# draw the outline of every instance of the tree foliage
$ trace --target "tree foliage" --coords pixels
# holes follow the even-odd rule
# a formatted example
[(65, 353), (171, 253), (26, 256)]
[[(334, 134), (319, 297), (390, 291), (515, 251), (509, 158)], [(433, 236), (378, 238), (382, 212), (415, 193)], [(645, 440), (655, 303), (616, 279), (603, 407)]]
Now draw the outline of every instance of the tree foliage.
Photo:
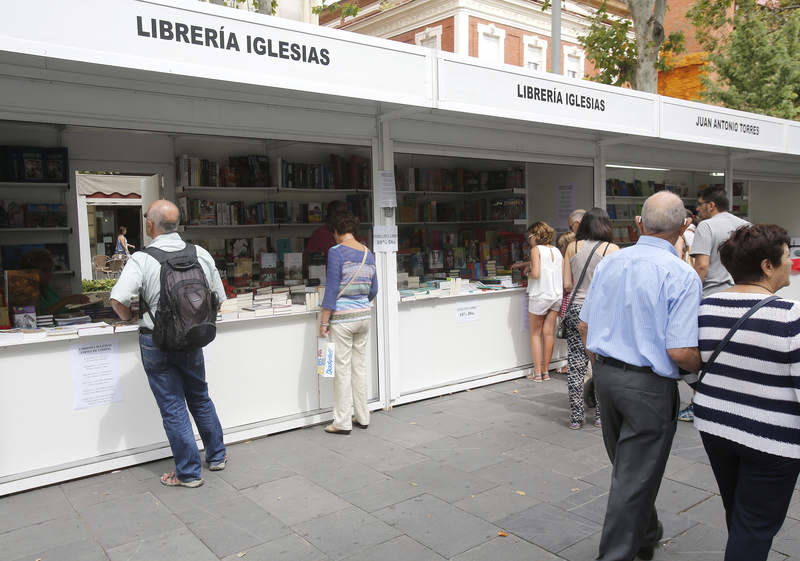
[(351, 16), (355, 17), (358, 14), (360, 7), (356, 0), (349, 2), (345, 2), (335, 1), (331, 4), (327, 4), (327, 0), (321, 0), (321, 4), (312, 8), (312, 13), (319, 15), (327, 11), (331, 13), (335, 13), (339, 11), (340, 20), (343, 22), (346, 17)]
[(703, 79), (705, 89), (703, 96), (706, 100), (732, 108), (785, 118), (794, 119), (800, 115), (800, 4), (791, 0), (780, 0), (761, 4), (752, 0), (706, 0), (698, 0), (687, 14), (696, 28), (696, 38), (709, 54), (709, 72)]
[[(583, 46), (587, 59), (593, 63), (597, 73), (589, 79), (603, 83), (618, 86), (629, 85), (635, 89), (654, 92), (657, 90), (657, 70), (669, 70), (668, 55), (679, 54), (685, 50), (685, 40), (682, 32), (675, 32), (664, 38), (662, 13), (660, 21), (651, 0), (651, 17), (646, 20), (647, 25), (640, 25), (640, 29), (636, 29), (634, 20), (610, 17), (605, 2), (590, 20), (590, 26), (586, 35), (579, 37), (579, 42)], [(632, 29), (635, 37), (629, 37)]]

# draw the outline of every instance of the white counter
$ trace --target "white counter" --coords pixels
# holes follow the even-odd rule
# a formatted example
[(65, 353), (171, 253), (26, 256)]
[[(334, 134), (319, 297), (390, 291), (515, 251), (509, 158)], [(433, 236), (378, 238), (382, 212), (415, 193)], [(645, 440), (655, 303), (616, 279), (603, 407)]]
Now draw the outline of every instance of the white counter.
[[(450, 297), (429, 298), (401, 303), (399, 309), (400, 373), (392, 378), (392, 393), (396, 398), (395, 403), (403, 403), (519, 377), (529, 373), (532, 363), (527, 314), (527, 295), (522, 287)], [(557, 340), (552, 366), (563, 364), (566, 357), (566, 343)], [(474, 321), (463, 321), (465, 314), (478, 314)]]
[[(103, 337), (117, 338), (119, 352), (121, 402), (78, 410), (73, 409), (73, 393), (70, 348), (78, 342), (73, 338), (0, 347), (0, 424), (5, 427), (0, 438), (0, 495), (171, 456), (161, 419), (141, 364), (137, 332), (126, 332)], [(219, 322), (216, 340), (204, 349), (209, 387), (225, 433), (225, 442), (234, 442), (331, 419), (332, 380), (319, 378), (315, 373), (318, 320), (315, 313), (266, 318)], [(369, 347), (371, 409), (380, 408), (374, 316)]]

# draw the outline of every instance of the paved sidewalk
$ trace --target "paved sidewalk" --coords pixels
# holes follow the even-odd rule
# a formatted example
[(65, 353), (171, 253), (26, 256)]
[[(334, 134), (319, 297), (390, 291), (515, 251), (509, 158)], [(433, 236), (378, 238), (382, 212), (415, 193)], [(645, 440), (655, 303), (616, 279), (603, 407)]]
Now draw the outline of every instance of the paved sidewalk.
[[(599, 430), (589, 427), (576, 431), (568, 430), (565, 378), (556, 376), (551, 382), (535, 383), (522, 379), (409, 405), (374, 414), (368, 431), (355, 429), (350, 436), (327, 435), (317, 426), (229, 446), (230, 464), (224, 472), (205, 472), (206, 485), (198, 489), (166, 488), (159, 483), (160, 474), (173, 468), (169, 459), (0, 499), (0, 557), (5, 561), (27, 560), (56, 561), (311, 561), (334, 560), (361, 561), (545, 561), (550, 560), (589, 561), (595, 558), (611, 474)], [(725, 540), (724, 517), (716, 485), (696, 432), (690, 424), (680, 423), (657, 503), (665, 529), (665, 546), (656, 552), (656, 560), (721, 561)], [(800, 559), (800, 495), (796, 495), (783, 529), (775, 541), (771, 560)]]

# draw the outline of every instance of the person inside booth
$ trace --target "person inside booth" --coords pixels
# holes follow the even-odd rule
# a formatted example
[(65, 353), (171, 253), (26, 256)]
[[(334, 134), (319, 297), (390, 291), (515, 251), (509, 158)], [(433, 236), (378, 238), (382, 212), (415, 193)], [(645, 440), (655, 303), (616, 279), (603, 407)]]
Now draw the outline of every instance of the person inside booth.
[(82, 294), (77, 294), (61, 297), (50, 285), (55, 264), (52, 254), (47, 249), (34, 249), (23, 255), (20, 264), (22, 269), (36, 270), (39, 274), (40, 298), (36, 307), (37, 314), (55, 314), (61, 312), (68, 305), (87, 304), (89, 301), (88, 297)]
[(322, 253), (324, 256), (324, 263), (327, 263), (328, 251), (336, 244), (333, 227), (335, 216), (339, 213), (347, 210), (347, 205), (344, 201), (338, 200), (334, 200), (328, 204), (325, 223), (313, 232), (305, 248), (305, 253), (308, 255), (315, 253)]

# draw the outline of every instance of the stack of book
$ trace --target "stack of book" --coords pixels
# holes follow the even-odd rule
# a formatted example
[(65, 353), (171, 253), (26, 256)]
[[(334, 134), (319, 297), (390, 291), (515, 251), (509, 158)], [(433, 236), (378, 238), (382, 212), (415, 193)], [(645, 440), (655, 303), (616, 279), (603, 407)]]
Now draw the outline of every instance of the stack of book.
[(486, 262), (486, 276), (493, 278), (497, 276), (497, 268), (495, 260), (490, 260)]
[(55, 327), (54, 318), (52, 314), (48, 314), (46, 315), (37, 315), (36, 320), (37, 328)]

